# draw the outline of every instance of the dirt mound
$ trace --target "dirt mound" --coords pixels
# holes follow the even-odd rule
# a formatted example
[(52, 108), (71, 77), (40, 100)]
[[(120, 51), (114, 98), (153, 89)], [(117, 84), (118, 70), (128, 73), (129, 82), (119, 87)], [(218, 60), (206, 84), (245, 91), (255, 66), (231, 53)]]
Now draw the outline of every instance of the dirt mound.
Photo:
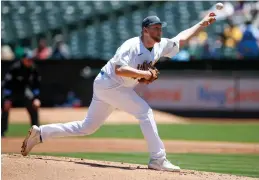
[(134, 164), (118, 163), (114, 162), (96, 161), (83, 159), (71, 158), (64, 158), (45, 156), (34, 156), (22, 157), (21, 155), (11, 154), (5, 154), (1, 156), (2, 160), (2, 180), (44, 180), (48, 179), (63, 180), (69, 180), (73, 179), (80, 180), (92, 180), (96, 179), (101, 180), (110, 180), (108, 179), (117, 180), (122, 180), (139, 179), (144, 180), (151, 179), (153, 180), (160, 179), (158, 180), (169, 179), (185, 180), (206, 179), (215, 180), (222, 179), (226, 180), (243, 179), (252, 179), (254, 178), (242, 177), (238, 176), (214, 173), (206, 172), (202, 172), (187, 170), (183, 170), (179, 173), (180, 172), (163, 172), (151, 170), (147, 169), (147, 166)]

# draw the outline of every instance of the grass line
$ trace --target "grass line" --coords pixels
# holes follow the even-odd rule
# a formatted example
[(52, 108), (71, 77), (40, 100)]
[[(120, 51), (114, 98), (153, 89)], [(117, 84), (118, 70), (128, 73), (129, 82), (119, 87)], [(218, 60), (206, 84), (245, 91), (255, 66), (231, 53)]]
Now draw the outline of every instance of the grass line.
[[(259, 124), (217, 124), (159, 124), (158, 127), (160, 137), (164, 140), (188, 140), (211, 141), (220, 141), (234, 142), (259, 143)], [(144, 139), (141, 131), (139, 125), (134, 125), (104, 125), (95, 133), (89, 136), (83, 136), (82, 138), (86, 137), (95, 138), (121, 138), (128, 139), (126, 138)], [(29, 126), (28, 124), (11, 124), (9, 127), (9, 131), (6, 136), (18, 137), (22, 137), (26, 136)]]

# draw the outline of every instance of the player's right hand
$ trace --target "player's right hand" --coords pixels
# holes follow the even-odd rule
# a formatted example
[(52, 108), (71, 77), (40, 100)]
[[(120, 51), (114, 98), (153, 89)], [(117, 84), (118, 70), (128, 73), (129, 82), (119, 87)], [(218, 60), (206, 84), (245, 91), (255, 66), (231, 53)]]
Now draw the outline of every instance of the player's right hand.
[(214, 13), (209, 13), (208, 15), (204, 17), (202, 21), (200, 23), (201, 26), (206, 27), (212, 24), (216, 21), (216, 14)]
[(12, 102), (10, 100), (6, 100), (4, 103), (4, 111), (9, 111), (9, 110), (12, 106)]

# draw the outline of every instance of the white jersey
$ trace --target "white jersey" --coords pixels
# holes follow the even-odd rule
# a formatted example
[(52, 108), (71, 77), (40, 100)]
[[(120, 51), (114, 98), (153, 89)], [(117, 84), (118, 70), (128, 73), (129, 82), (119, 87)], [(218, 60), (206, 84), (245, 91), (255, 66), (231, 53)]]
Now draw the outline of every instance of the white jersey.
[(122, 85), (126, 87), (130, 87), (134, 88), (138, 83), (138, 79), (137, 79), (126, 77), (119, 76), (115, 74), (115, 65), (128, 66), (137, 69), (140, 65), (144, 63), (144, 61), (150, 62), (152, 61), (156, 61), (161, 57), (172, 57), (178, 53), (179, 51), (179, 39), (175, 38), (171, 39), (165, 38), (161, 38), (161, 41), (159, 43), (155, 43), (154, 47), (153, 47), (152, 51), (150, 51), (144, 46), (140, 37), (134, 37), (124, 42), (117, 50), (115, 54), (102, 69), (103, 72), (111, 79), (118, 83), (120, 85)]

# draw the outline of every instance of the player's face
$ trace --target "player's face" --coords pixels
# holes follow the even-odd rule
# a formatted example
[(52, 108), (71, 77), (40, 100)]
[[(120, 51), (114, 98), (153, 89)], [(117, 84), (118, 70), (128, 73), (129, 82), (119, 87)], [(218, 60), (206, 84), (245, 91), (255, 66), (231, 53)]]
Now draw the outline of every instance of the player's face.
[(156, 25), (152, 25), (148, 27), (147, 26), (147, 31), (151, 39), (152, 39), (156, 42), (160, 42), (161, 41), (162, 33), (162, 25), (158, 24), (154, 24)]

